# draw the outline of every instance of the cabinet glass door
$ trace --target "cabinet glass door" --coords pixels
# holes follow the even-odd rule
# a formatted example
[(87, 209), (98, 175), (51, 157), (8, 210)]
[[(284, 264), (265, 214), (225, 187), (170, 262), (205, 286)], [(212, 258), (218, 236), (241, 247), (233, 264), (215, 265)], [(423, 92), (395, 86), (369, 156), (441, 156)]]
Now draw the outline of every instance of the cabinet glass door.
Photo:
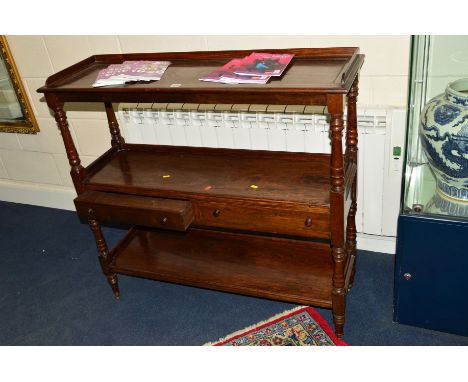
[[(415, 214), (442, 216), (459, 219), (468, 219), (468, 201), (464, 202), (448, 197), (436, 189), (437, 181), (433, 171), (430, 167), (420, 139), (419, 130), (421, 115), (424, 105), (436, 96), (445, 92), (448, 84), (463, 78), (468, 78), (468, 36), (414, 36), (412, 42), (410, 84), (406, 161), (405, 178), (403, 183), (402, 214)], [(460, 122), (465, 124), (468, 132), (468, 119)], [(468, 136), (465, 143), (465, 149), (468, 150)], [(468, 161), (468, 152), (465, 152), (465, 161)], [(460, 158), (463, 162), (463, 152)]]

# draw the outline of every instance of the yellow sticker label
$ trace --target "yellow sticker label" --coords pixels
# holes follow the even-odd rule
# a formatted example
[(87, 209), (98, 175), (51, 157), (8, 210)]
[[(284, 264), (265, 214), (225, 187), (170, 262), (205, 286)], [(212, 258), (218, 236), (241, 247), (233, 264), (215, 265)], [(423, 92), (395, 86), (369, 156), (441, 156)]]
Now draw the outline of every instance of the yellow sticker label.
[(258, 186), (253, 184), (249, 186), (251, 187), (250, 188), (254, 189), (258, 189)]
[(165, 179), (172, 177), (169, 175), (163, 175), (162, 178)]

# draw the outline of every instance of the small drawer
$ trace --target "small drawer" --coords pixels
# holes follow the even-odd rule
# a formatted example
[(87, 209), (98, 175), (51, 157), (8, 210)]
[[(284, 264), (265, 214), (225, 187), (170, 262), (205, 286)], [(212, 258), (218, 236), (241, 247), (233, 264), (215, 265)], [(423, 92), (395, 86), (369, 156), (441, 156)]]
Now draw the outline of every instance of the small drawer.
[(329, 239), (330, 237), (329, 209), (325, 207), (310, 207), (306, 205), (292, 205), (288, 207), (266, 203), (247, 201), (232, 200), (226, 201), (193, 201), (193, 205), (195, 218), (194, 225), (219, 227), (278, 234)]
[(163, 228), (180, 231), (184, 231), (189, 227), (193, 220), (192, 204), (188, 201), (148, 197), (95, 191), (87, 191), (77, 197), (74, 201), (77, 211), (80, 217), (87, 219), (91, 209), (94, 220), (107, 221), (136, 225), (140, 225), (150, 227)]

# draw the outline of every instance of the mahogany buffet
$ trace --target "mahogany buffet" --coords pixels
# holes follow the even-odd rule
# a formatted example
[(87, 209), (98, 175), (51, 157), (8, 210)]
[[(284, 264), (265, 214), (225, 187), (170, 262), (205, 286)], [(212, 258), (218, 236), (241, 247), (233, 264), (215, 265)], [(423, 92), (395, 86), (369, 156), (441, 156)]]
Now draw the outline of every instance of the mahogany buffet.
[[(364, 59), (357, 48), (316, 48), (310, 49), (269, 49), (269, 53), (287, 53), (295, 55), (284, 75), (263, 85), (200, 82), (199, 78), (234, 58), (248, 55), (252, 51), (225, 51), (95, 55), (52, 75), (40, 89), (53, 112), (64, 142), (75, 188), (78, 195), (74, 202), (79, 216), (88, 220), (95, 239), (101, 266), (116, 298), (120, 296), (117, 275), (122, 274), (332, 309), (336, 335), (342, 337), (345, 320), (345, 298), (353, 283), (356, 253), (356, 230), (355, 226), (358, 135), (356, 119), (356, 101), (358, 93), (358, 75)], [(128, 144), (121, 135), (112, 104), (118, 102), (228, 104), (322, 105), (330, 117), (331, 154), (319, 154), (173, 146)], [(64, 107), (67, 102), (104, 102), (111, 136), (110, 148), (88, 167), (83, 167), (70, 132)], [(91, 87), (101, 69), (128, 60), (167, 60), (172, 62), (160, 81), (101, 87)], [(124, 223), (131, 227), (115, 248), (109, 249), (101, 230), (101, 222)], [(343, 109), (347, 106), (346, 148), (343, 154)]]

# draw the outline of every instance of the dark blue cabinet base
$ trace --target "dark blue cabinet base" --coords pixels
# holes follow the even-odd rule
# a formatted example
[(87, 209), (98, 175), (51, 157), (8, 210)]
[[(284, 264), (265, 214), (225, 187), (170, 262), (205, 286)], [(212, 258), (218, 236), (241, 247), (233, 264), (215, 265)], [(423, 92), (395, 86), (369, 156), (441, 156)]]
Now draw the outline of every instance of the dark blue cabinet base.
[(416, 216), (400, 215), (398, 223), (397, 251), (396, 256), (394, 302), (394, 321), (404, 324), (461, 335), (468, 336), (468, 221), (459, 221), (430, 218), (422, 215)]

